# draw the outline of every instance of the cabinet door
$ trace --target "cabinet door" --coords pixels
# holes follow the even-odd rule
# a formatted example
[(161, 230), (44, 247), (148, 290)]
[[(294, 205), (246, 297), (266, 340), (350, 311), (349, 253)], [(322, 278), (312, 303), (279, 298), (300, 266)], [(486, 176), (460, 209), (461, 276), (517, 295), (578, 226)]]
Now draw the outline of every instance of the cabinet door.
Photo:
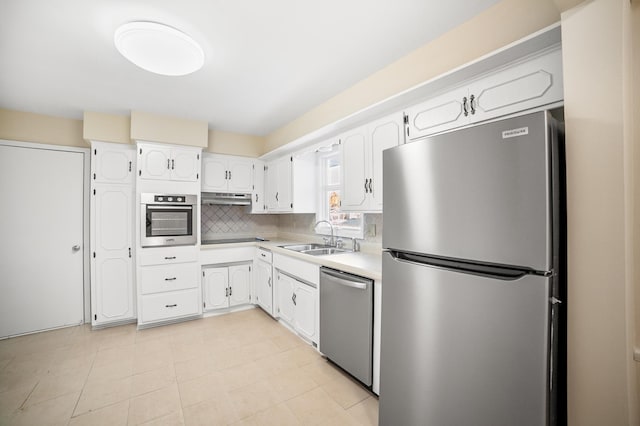
[(93, 264), (92, 277), (93, 311), (93, 325), (135, 318), (133, 276), (133, 265), (131, 255), (132, 242), (133, 206), (133, 190), (131, 186), (117, 185), (97, 185), (92, 200), (93, 205), (92, 242), (94, 255), (92, 259)]
[(406, 109), (405, 112), (408, 117), (407, 130), (407, 138), (412, 140), (461, 126), (469, 123), (469, 113), (470, 115), (468, 89), (466, 86), (461, 88), (455, 89), (442, 95), (432, 98), (427, 101), (413, 107)]
[(276, 308), (277, 316), (291, 325), (294, 325), (294, 318), (295, 306), (293, 301), (294, 297), (293, 298), (296, 282), (294, 279), (281, 273), (278, 273), (276, 283), (277, 287), (276, 291), (277, 297), (277, 304)]
[(229, 276), (229, 306), (233, 306), (250, 303), (251, 277), (251, 266), (247, 264), (247, 265), (228, 266)]
[(317, 342), (317, 290), (312, 287), (300, 282), (296, 281), (296, 285), (294, 294), (295, 316), (294, 326), (300, 335), (313, 342)]
[(363, 126), (353, 131), (341, 136), (342, 150), (342, 182), (341, 209), (346, 211), (351, 210), (362, 210), (366, 208), (368, 176), (367, 177), (366, 156), (367, 146), (366, 128)]
[(368, 161), (369, 169), (367, 175), (370, 180), (369, 184), (369, 211), (382, 211), (383, 203), (383, 195), (382, 152), (386, 149), (398, 146), (404, 138), (403, 127), (403, 113), (398, 113), (381, 120), (371, 123), (368, 127), (368, 134), (370, 138)]
[(256, 288), (256, 296), (258, 305), (269, 314), (273, 316), (273, 302), (272, 279), (272, 275), (271, 264), (257, 259), (254, 263), (255, 269), (254, 271)]
[(522, 63), (513, 66), (483, 78), (470, 86), (469, 90), (470, 96), (474, 96), (472, 112), (473, 121), (484, 120), (563, 100), (562, 67), (561, 50), (557, 49)]
[(292, 161), (293, 161), (291, 157), (286, 157), (277, 161), (276, 174), (277, 188), (276, 199), (278, 211), (287, 211), (292, 209)]
[(251, 213), (264, 213), (266, 210), (266, 202), (264, 197), (265, 191), (265, 176), (264, 163), (258, 160), (254, 165), (253, 181), (252, 202), (252, 206)]
[(228, 298), (228, 289), (229, 285), (228, 276), (228, 267), (221, 267), (219, 268), (209, 268), (203, 269), (203, 289), (204, 307), (206, 311), (229, 307)]
[(202, 191), (207, 192), (225, 192), (228, 186), (228, 182), (227, 178), (228, 174), (227, 169), (227, 161), (219, 156), (209, 155), (203, 155), (202, 166)]
[(135, 150), (130, 147), (117, 144), (101, 143), (92, 143), (92, 155), (91, 159), (92, 175), (93, 180), (97, 183), (108, 183), (131, 184), (133, 181), (133, 160)]
[(278, 211), (278, 189), (277, 172), (278, 168), (276, 162), (272, 162), (267, 165), (267, 169), (265, 175), (266, 180), (265, 183), (265, 196), (266, 206), (268, 211)]
[(137, 165), (140, 177), (144, 179), (171, 180), (171, 149), (167, 147), (161, 147), (153, 145), (140, 145), (138, 149), (137, 160)]
[(246, 159), (238, 159), (230, 158), (228, 164), (229, 179), (228, 186), (228, 191), (236, 193), (250, 193), (253, 189), (253, 162)]
[(193, 182), (198, 181), (200, 172), (200, 154), (197, 150), (177, 149), (173, 149), (171, 152), (171, 179), (181, 181), (189, 181)]

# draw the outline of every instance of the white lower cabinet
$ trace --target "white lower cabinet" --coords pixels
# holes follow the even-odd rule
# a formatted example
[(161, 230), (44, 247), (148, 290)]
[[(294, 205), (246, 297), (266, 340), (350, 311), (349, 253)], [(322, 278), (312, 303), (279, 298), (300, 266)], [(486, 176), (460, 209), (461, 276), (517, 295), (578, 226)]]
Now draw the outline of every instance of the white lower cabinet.
[(256, 303), (267, 313), (272, 316), (274, 315), (273, 308), (273, 283), (272, 274), (271, 253), (263, 249), (258, 248), (256, 258), (254, 262), (254, 283)]
[(238, 265), (206, 267), (202, 269), (203, 305), (205, 311), (209, 311), (231, 307), (251, 303), (251, 276), (252, 270), (250, 263)]
[(301, 336), (309, 341), (317, 344), (318, 340), (318, 323), (317, 319), (318, 313), (317, 305), (318, 299), (317, 289), (312, 286), (282, 272), (278, 271), (276, 280), (277, 292), (277, 316), (284, 321), (290, 326)]
[(140, 251), (138, 257), (138, 323), (140, 327), (201, 315), (201, 293), (199, 275), (198, 250), (195, 246), (170, 248), (147, 248)]
[(319, 266), (286, 256), (274, 254), (273, 259), (273, 266), (275, 270), (275, 298), (274, 315), (288, 325), (306, 340), (317, 345), (319, 338), (319, 319), (318, 298)]

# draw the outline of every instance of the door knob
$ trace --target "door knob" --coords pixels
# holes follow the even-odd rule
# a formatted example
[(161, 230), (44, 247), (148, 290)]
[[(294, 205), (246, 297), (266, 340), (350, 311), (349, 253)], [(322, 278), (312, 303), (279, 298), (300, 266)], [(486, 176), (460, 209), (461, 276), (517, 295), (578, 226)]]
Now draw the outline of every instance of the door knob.
[(76, 252), (79, 251), (81, 247), (79, 246), (81, 245), (74, 245), (72, 248), (72, 250)]

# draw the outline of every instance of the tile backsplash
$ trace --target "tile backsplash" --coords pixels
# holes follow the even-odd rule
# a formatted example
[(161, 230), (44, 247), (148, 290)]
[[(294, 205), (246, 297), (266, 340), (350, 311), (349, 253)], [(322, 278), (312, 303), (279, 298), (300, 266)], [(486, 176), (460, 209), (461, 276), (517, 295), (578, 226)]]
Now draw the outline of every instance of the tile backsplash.
[(253, 237), (275, 237), (278, 233), (278, 217), (274, 215), (251, 214), (247, 212), (247, 207), (243, 206), (234, 206), (202, 205), (202, 221), (201, 225), (202, 239), (211, 239)]
[[(321, 240), (320, 236), (315, 234), (314, 227), (316, 220), (315, 214), (249, 214), (245, 206), (232, 206), (202, 205), (202, 240), (231, 238), (258, 237), (273, 238), (277, 237), (302, 239)], [(363, 251), (375, 251), (381, 249), (382, 237), (382, 214), (365, 214), (365, 237), (361, 244)]]

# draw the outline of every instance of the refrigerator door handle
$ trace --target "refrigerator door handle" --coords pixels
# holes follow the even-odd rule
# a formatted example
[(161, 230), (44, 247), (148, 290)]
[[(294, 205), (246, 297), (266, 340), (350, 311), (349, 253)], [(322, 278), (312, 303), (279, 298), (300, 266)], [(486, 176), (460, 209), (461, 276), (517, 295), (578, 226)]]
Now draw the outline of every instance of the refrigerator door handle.
[(436, 267), (498, 279), (511, 281), (519, 279), (526, 275), (533, 274), (540, 275), (530, 269), (487, 264), (475, 263), (454, 259), (448, 259), (442, 258), (390, 250), (389, 253), (395, 261), (411, 263), (422, 266), (427, 266)]

